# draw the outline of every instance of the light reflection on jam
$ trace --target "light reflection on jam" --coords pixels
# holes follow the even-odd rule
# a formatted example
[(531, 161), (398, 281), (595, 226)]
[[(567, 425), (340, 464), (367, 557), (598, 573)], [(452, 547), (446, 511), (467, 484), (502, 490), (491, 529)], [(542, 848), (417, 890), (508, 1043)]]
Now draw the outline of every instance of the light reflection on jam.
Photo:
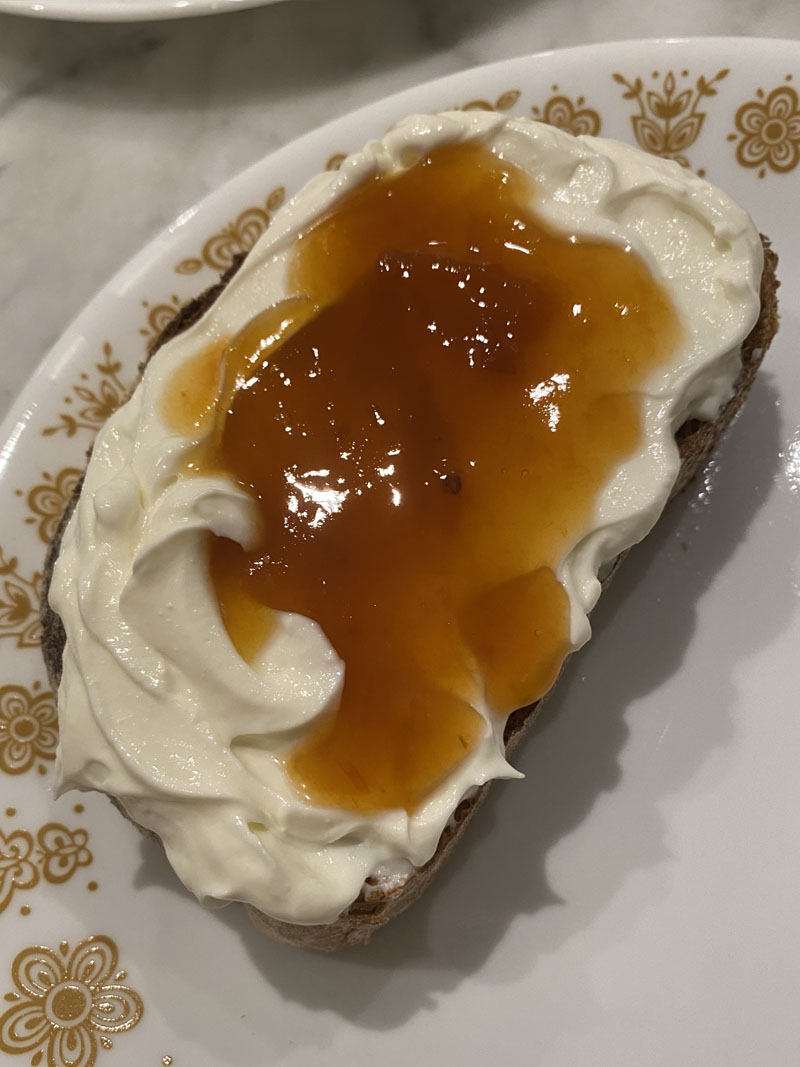
[(307, 297), (258, 315), (224, 351), (225, 398), (212, 448), (193, 467), (226, 470), (258, 499), (262, 541), (250, 552), (223, 538), (211, 541), (211, 569), (228, 629), (243, 654), (251, 656), (270, 626), (263, 607), (305, 614), (318, 622), (347, 666), (341, 704), (298, 745), (287, 766), (298, 789), (313, 801), (366, 812), (399, 806), (414, 811), (487, 729), (472, 705), (484, 696), (500, 717), (544, 694), (554, 681), (569, 645), (568, 602), (553, 570), (590, 519), (598, 490), (639, 441), (640, 427), (635, 389), (673, 348), (678, 328), (667, 297), (631, 251), (550, 232), (528, 206), (535, 195), (524, 176), (479, 145), (453, 145), (439, 148), (397, 178), (366, 180), (297, 243), (290, 276), (292, 288)]

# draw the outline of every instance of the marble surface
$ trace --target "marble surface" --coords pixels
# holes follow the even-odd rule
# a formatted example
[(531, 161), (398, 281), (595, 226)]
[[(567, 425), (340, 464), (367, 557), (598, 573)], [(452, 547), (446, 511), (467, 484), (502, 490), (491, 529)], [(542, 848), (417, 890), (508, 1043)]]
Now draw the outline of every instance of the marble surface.
[(782, 0), (675, 0), (655, 6), (634, 0), (382, 0), (291, 0), (259, 8), (174, 21), (111, 25), (58, 22), (0, 14), (0, 249), (0, 417), (35, 366), (74, 316), (116, 269), (182, 210), (249, 163), (325, 121), (389, 93), (447, 73), (505, 57), (581, 43), (652, 36), (728, 34), (795, 38), (800, 36), (800, 5)]

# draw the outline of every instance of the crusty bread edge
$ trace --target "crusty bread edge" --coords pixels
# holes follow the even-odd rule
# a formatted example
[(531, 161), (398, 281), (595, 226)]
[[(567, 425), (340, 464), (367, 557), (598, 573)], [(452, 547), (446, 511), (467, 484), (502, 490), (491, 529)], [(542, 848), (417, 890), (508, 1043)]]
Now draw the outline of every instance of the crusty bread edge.
[[(374, 932), (412, 904), (426, 889), (461, 838), (471, 820), (488, 793), (490, 782), (461, 802), (442, 835), (432, 859), (415, 871), (401, 887), (385, 892), (368, 884), (358, 899), (332, 923), (325, 925), (306, 925), (286, 923), (266, 915), (251, 905), (245, 905), (251, 922), (263, 932), (283, 942), (330, 953), (349, 945), (368, 943)], [(778, 327), (776, 255), (763, 235), (764, 265), (761, 282), (761, 307), (759, 319), (742, 346), (742, 367), (733, 396), (712, 423), (693, 420), (683, 425), (676, 434), (682, 466), (669, 499), (678, 495), (704, 466), (720, 438), (744, 403), (764, 355)], [(61, 620), (48, 604), (48, 590), (63, 533), (81, 490), (78, 484), (49, 548), (45, 564), (41, 614), (43, 627), (42, 649), (51, 684), (56, 690), (60, 681), (62, 656), (66, 638)], [(243, 260), (239, 256), (218, 283), (182, 307), (150, 347), (150, 356), (174, 336), (192, 326), (218, 297)], [(507, 753), (513, 752), (535, 720), (543, 704), (543, 700), (513, 713), (506, 724), (505, 737)], [(605, 588), (625, 555), (617, 558), (602, 583)], [(117, 798), (110, 797), (123, 814), (127, 814)], [(146, 835), (159, 840), (152, 832), (140, 827)]]

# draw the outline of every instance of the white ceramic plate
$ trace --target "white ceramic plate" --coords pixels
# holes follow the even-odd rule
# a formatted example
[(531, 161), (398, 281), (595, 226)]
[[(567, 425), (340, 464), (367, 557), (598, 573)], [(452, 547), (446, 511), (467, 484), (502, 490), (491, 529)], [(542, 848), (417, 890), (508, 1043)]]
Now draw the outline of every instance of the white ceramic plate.
[(117, 22), (168, 19), (218, 13), (273, 3), (278, 0), (0, 0), (0, 12), (23, 15), (48, 19), (100, 22)]
[[(800, 377), (796, 369), (800, 175), (800, 44), (732, 39), (613, 44), (515, 60), (459, 74), (386, 100), (327, 126), (265, 159), (179, 219), (112, 280), (66, 333), (33, 378), (0, 431), (0, 970), (0, 1047), (29, 1063), (104, 1063), (205, 1067), (324, 1063), (328, 1066), (529, 1063), (559, 1067), (796, 1064), (800, 1055), (800, 909), (800, 713)], [(634, 553), (594, 618), (596, 637), (572, 664), (519, 762), (528, 779), (500, 786), (440, 882), (416, 907), (361, 950), (325, 959), (271, 943), (252, 931), (239, 907), (207, 913), (186, 896), (162, 858), (99, 797), (52, 799), (53, 710), (36, 641), (35, 592), (45, 544), (96, 427), (132, 381), (147, 343), (177, 304), (209, 284), (235, 251), (250, 246), (279, 202), (310, 175), (406, 113), (471, 103), (529, 114), (681, 154), (745, 203), (781, 254), (783, 326), (750, 399), (704, 482), (672, 508), (648, 543)], [(31, 1025), (27, 1040), (10, 1024), (24, 1015)]]

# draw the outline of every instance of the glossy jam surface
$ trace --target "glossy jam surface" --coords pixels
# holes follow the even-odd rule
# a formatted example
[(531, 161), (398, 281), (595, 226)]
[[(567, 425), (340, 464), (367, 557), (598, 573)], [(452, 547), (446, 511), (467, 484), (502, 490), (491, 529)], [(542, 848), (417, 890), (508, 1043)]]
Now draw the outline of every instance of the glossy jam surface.
[(440, 147), (396, 177), (367, 179), (296, 243), (289, 288), (307, 297), (267, 310), (202, 365), (204, 387), (173, 384), (174, 421), (206, 418), (210, 385), (222, 381), (212, 442), (193, 466), (225, 470), (254, 496), (260, 511), (259, 543), (247, 550), (226, 539), (212, 539), (209, 562), (226, 626), (244, 658), (253, 659), (273, 623), (273, 610), (302, 613), (317, 621), (346, 666), (341, 702), (296, 745), (287, 767), (297, 789), (314, 802), (363, 812), (399, 807), (415, 811), (488, 727), (474, 707), (483, 700), (500, 717), (546, 693), (570, 647), (568, 599), (554, 572), (592, 516), (597, 493), (640, 441), (639, 387), (671, 353), (680, 330), (668, 298), (633, 251), (550, 231), (536, 219), (534, 184), (486, 148), (472, 144)]

